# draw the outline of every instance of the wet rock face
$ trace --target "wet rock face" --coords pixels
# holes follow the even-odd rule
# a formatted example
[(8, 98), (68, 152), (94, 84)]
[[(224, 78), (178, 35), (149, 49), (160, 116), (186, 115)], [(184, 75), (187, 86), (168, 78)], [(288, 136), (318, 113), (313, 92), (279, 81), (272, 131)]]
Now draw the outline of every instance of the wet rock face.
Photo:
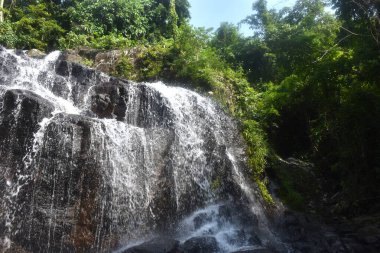
[[(24, 165), (24, 159), (31, 150), (34, 135), (40, 127), (39, 124), (43, 118), (49, 116), (54, 109), (53, 105), (41, 97), (35, 94), (25, 90), (7, 90), (2, 97), (2, 107), (0, 111), (0, 173), (2, 176), (0, 180), (0, 197), (2, 203), (4, 204), (5, 198), (4, 200), (5, 189), (10, 186), (19, 179), (18, 176), (26, 169)], [(4, 223), (4, 216), (0, 215), (1, 219), (0, 228)]]
[[(17, 59), (15, 55), (7, 54), (1, 54), (0, 57), (0, 73), (4, 73), (0, 76), (0, 85), (8, 85), (9, 81), (7, 80), (12, 80), (17, 74), (18, 63)], [(1, 52), (5, 53), (6, 49), (0, 46), (0, 54)]]
[[(45, 101), (41, 98), (28, 92), (16, 90), (8, 90), (4, 96), (4, 103), (0, 115), (0, 151), (1, 155), (0, 164), (0, 172), (2, 176), (0, 182), (0, 199), (1, 204), (0, 217), (0, 231), (3, 236), (9, 229), (7, 223), (9, 218), (13, 219), (14, 223), (23, 228), (24, 223), (29, 211), (27, 207), (20, 209), (19, 207), (25, 203), (30, 203), (32, 197), (28, 188), (19, 189), (18, 184), (26, 184), (30, 179), (29, 177), (22, 177), (28, 168), (25, 166), (27, 155), (32, 152), (33, 136), (39, 128), (38, 123), (41, 117), (49, 115), (53, 108)], [(16, 193), (20, 195), (16, 199), (14, 196)], [(19, 232), (23, 235), (23, 230)], [(10, 252), (14, 251), (13, 248)]]
[[(238, 176), (232, 169), (235, 163), (229, 160), (232, 155), (241, 158), (233, 150), (238, 149), (237, 134), (225, 134), (236, 128), (227, 116), (209, 100), (187, 90), (167, 87), (162, 84), (136, 84), (128, 81), (110, 77), (67, 60), (54, 53), (43, 59), (32, 59), (23, 53), (0, 49), (0, 220), (0, 248), (9, 247), (8, 251), (43, 252), (109, 252), (117, 247), (121, 240), (126, 241), (161, 232), (173, 231), (183, 217), (208, 203), (243, 195), (233, 178)], [(164, 252), (180, 247), (175, 238), (165, 242), (151, 241), (155, 249), (162, 246)], [(221, 181), (222, 188), (212, 190), (211, 185), (213, 180)], [(206, 221), (198, 220), (198, 227), (204, 227)], [(228, 151), (227, 144), (232, 143), (237, 146)], [(213, 245), (213, 238), (203, 244)], [(200, 243), (188, 246), (196, 248), (204, 242)], [(230, 125), (221, 126), (222, 122)]]
[(92, 102), (91, 103), (91, 109), (98, 117), (103, 118), (112, 118), (116, 117), (118, 121), (119, 120), (123, 120), (126, 114), (128, 95), (126, 90), (122, 82), (118, 80), (114, 80), (114, 81), (95, 86), (94, 90), (95, 94), (91, 98)]
[[(111, 206), (105, 205), (110, 194), (105, 181), (109, 180), (102, 169), (107, 164), (102, 164), (103, 160), (106, 155), (102, 148), (102, 143), (97, 142), (94, 127), (103, 127), (90, 119), (76, 116), (61, 115), (55, 116), (44, 132), (43, 142), (34, 162), (38, 165), (32, 176), (33, 180), (29, 186), (33, 190), (31, 217), (26, 226), (32, 237), (33, 250), (43, 251), (46, 247), (46, 242), (50, 243), (49, 247), (52, 252), (61, 250), (68, 251), (80, 251), (103, 246), (105, 239), (109, 236), (110, 220), (108, 215)], [(102, 237), (96, 238), (97, 233)]]
[(376, 229), (359, 232), (354, 229), (333, 230), (302, 215), (287, 213), (280, 217), (277, 231), (281, 236), (281, 242), (273, 239), (267, 231), (260, 230), (260, 226), (269, 227), (271, 223), (261, 223), (264, 217), (251, 185), (244, 180), (245, 157), (236, 124), (209, 100), (193, 92), (178, 88), (170, 88), (161, 83), (149, 84), (138, 84), (108, 76), (63, 58), (54, 53), (43, 59), (31, 59), (21, 51), (13, 52), (0, 48), (0, 251), (11, 252), (110, 252), (134, 240), (162, 234), (171, 234), (172, 238), (153, 239), (132, 248), (123, 249), (127, 252), (227, 252), (242, 249), (252, 252), (285, 252), (287, 247), (299, 252), (377, 252), (380, 239)]
[[(0, 231), (12, 230), (8, 235), (12, 241), (16, 242), (32, 252), (65, 252), (82, 251), (103, 247), (103, 243), (108, 243), (107, 247), (114, 244), (111, 239), (109, 215), (110, 206), (105, 205), (110, 190), (105, 182), (108, 178), (103, 174), (101, 161), (106, 154), (97, 151), (101, 149), (100, 143), (94, 144), (93, 122), (82, 117), (72, 116), (56, 115), (44, 132), (44, 140), (35, 158), (28, 167), (25, 161), (20, 161), (19, 166), (24, 170), (8, 171), (9, 176), (16, 181), (8, 184), (7, 188), (18, 188), (17, 197), (11, 196), (7, 197), (7, 193), (3, 192), (2, 197), (8, 201), (5, 205), (12, 214), (12, 227), (2, 227)], [(16, 131), (23, 133), (28, 133), (23, 126), (16, 125)], [(37, 125), (32, 123), (31, 132), (38, 129)], [(41, 114), (43, 110), (33, 111), (37, 115)], [(17, 161), (14, 156), (8, 160)], [(9, 98), (5, 99), (7, 106)], [(95, 238), (96, 233), (101, 237)], [(13, 189), (9, 193), (16, 193)], [(20, 178), (25, 178), (21, 183)], [(13, 140), (14, 145), (18, 144)], [(2, 221), (2, 225), (7, 221)], [(17, 226), (17, 230), (12, 229)]]
[[(90, 87), (99, 84), (109, 81), (109, 77), (106, 76), (101, 73), (96, 71), (92, 69), (87, 68), (77, 63), (72, 62), (64, 60), (59, 60), (54, 63), (54, 72), (53, 79), (50, 84), (53, 88), (53, 92), (59, 97), (61, 97), (67, 100), (72, 100), (75, 106), (80, 107), (84, 106), (87, 102), (83, 100), (87, 97)], [(58, 92), (61, 90), (65, 91), (64, 93)]]
[(41, 97), (31, 92), (24, 90), (7, 90), (2, 98), (3, 104), (0, 113), (0, 154), (2, 158), (2, 162), (10, 165), (7, 167), (15, 167), (15, 164), (20, 162), (23, 156), (25, 156), (30, 146), (33, 139), (33, 135), (39, 128), (38, 123), (42, 121), (43, 118), (49, 116), (54, 109), (52, 104)]

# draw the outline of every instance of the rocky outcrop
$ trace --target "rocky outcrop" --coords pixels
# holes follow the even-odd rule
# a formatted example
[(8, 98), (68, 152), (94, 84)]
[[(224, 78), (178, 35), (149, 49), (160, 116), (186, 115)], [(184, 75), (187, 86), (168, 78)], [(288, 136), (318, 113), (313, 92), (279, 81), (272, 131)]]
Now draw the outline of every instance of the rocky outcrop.
[(32, 189), (31, 214), (27, 224), (22, 226), (29, 229), (19, 235), (23, 237), (26, 231), (32, 236), (31, 241), (33, 251), (45, 251), (47, 241), (51, 251), (82, 251), (104, 247), (105, 242), (110, 244), (110, 218), (108, 214), (112, 206), (106, 204), (110, 194), (110, 190), (107, 186), (108, 177), (104, 170), (107, 165), (103, 163), (107, 154), (103, 149), (101, 141), (97, 139), (95, 127), (102, 127), (102, 125), (89, 119), (72, 115), (57, 114), (48, 125), (44, 133), (42, 145), (35, 157), (34, 163), (38, 166), (32, 173), (33, 181), (29, 187)]
[[(223, 112), (210, 101), (192, 92), (177, 88), (169, 88), (161, 84), (138, 84), (107, 76), (93, 69), (89, 69), (55, 52), (43, 59), (31, 59), (24, 53), (0, 49), (0, 155), (0, 169), (3, 175), (0, 179), (0, 237), (1, 247), (10, 247), (7, 251), (54, 252), (107, 252), (118, 247), (120, 242), (127, 241), (156, 233), (174, 231), (183, 217), (212, 201), (227, 200), (233, 197), (243, 199), (244, 195), (234, 179), (238, 164), (229, 161), (234, 154), (239, 161), (244, 152), (239, 151), (239, 133), (231, 133), (237, 127)], [(185, 244), (187, 252), (205, 246), (215, 248), (215, 238), (210, 236), (191, 240)], [(174, 238), (167, 249), (168, 242), (152, 241), (136, 250), (140, 250), (149, 244), (170, 251), (173, 245), (178, 246)], [(212, 180), (220, 181), (220, 189), (211, 189)], [(198, 226), (206, 226), (199, 221)]]
[[(50, 116), (54, 109), (54, 107), (50, 102), (39, 96), (29, 91), (16, 89), (14, 90), (7, 90), (2, 97), (2, 109), (0, 112), (0, 148), (1, 164), (2, 168), (10, 168), (14, 171), (21, 168), (23, 164), (23, 157), (29, 152), (33, 142), (34, 135), (40, 127), (39, 124), (43, 118)], [(4, 171), (2, 174), (10, 174)]]
[[(0, 234), (6, 234), (10, 229), (8, 225), (9, 219), (13, 219), (15, 223), (22, 225), (26, 214), (28, 213), (27, 207), (22, 210), (18, 207), (23, 203), (30, 203), (31, 196), (27, 189), (20, 189), (18, 185), (28, 183), (30, 179), (27, 175), (29, 156), (33, 151), (33, 143), (34, 137), (40, 128), (39, 124), (44, 117), (49, 117), (54, 109), (53, 105), (43, 98), (35, 94), (25, 90), (7, 90), (2, 97), (2, 108), (0, 112), (0, 174), (2, 175), (0, 179)], [(19, 197), (15, 198), (15, 193), (20, 194)]]
[(73, 50), (67, 50), (63, 52), (60, 58), (61, 60), (81, 64), (90, 64), (90, 66), (98, 71), (106, 73), (111, 74), (115, 72), (115, 68), (118, 62), (123, 57), (128, 57), (133, 61), (137, 54), (141, 52), (141, 49), (137, 48), (133, 48), (121, 50), (103, 50), (84, 48)]
[(32, 58), (41, 59), (42, 59), (47, 56), (46, 55), (44, 52), (43, 52), (37, 49), (30, 49), (32, 50), (28, 50), (26, 53), (26, 55), (27, 55)]

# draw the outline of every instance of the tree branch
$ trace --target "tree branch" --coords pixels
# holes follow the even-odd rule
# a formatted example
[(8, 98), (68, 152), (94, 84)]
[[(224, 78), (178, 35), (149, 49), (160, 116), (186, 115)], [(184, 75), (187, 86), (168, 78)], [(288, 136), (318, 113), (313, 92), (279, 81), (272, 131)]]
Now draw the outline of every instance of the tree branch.
[(314, 63), (321, 61), (328, 53), (342, 42), (346, 39), (354, 35), (355, 34), (350, 34), (341, 39), (334, 45), (327, 50), (325, 51), (323, 55), (313, 62)]

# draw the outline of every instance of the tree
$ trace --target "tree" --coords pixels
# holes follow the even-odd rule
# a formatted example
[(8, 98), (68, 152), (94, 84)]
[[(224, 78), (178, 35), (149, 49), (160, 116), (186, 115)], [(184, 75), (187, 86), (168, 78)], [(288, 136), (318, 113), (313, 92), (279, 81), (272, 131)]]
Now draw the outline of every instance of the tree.
[(155, 0), (152, 5), (151, 12), (152, 10), (151, 21), (153, 30), (151, 31), (166, 38), (171, 38), (176, 33), (172, 33), (176, 30), (176, 28), (186, 23), (190, 17), (189, 9), (190, 7), (188, 0)]
[(76, 4), (68, 9), (69, 14), (72, 24), (72, 31), (78, 34), (85, 34), (90, 36), (99, 37), (111, 34), (121, 34), (125, 37), (134, 40), (143, 39), (149, 31), (149, 13), (147, 13), (151, 5), (151, 1), (147, 0), (131, 0), (127, 1), (121, 0), (117, 0), (113, 1), (109, 0), (100, 0), (95, 2), (91, 0), (84, 0), (82, 1), (77, 1)]
[[(380, 191), (377, 186), (380, 175), (380, 162), (378, 158), (380, 153), (380, 124), (378, 120), (380, 111), (380, 76), (378, 70), (380, 66), (379, 24), (380, 2), (376, 0), (332, 0), (337, 16), (332, 16), (324, 10), (327, 0), (298, 0), (293, 8), (286, 8), (279, 11), (267, 10), (266, 0), (258, 0), (253, 6), (254, 13), (245, 20), (255, 32), (254, 42), (244, 48), (242, 65), (254, 86), (263, 81), (260, 86), (264, 105), (260, 117), (266, 129), (271, 145), (278, 154), (287, 157), (291, 156), (310, 159), (317, 165), (315, 173), (322, 176), (327, 183), (327, 192), (334, 194), (339, 192), (341, 197), (339, 204), (341, 210), (350, 213), (368, 211), (356, 209), (362, 204), (372, 205), (374, 200), (380, 196)], [(268, 67), (260, 70), (259, 65)], [(257, 64), (262, 61), (270, 64)], [(245, 57), (255, 51), (250, 57)]]
[(176, 11), (176, 1), (174, 0), (170, 0), (169, 9), (169, 15), (168, 20), (169, 30), (173, 36), (177, 36), (176, 35), (178, 32), (178, 19), (179, 21), (178, 15)]
[(333, 5), (337, 12), (337, 14), (341, 19), (345, 21), (348, 29), (352, 29), (353, 32), (359, 33), (363, 33), (365, 30), (376, 42), (379, 46), (380, 40), (380, 1), (376, 0), (332, 0)]
[(236, 61), (236, 57), (235, 55), (237, 51), (238, 44), (243, 40), (243, 38), (239, 31), (238, 27), (233, 24), (224, 21), (216, 31), (211, 43), (212, 46), (218, 49), (221, 55), (225, 60), (233, 65), (238, 65)]

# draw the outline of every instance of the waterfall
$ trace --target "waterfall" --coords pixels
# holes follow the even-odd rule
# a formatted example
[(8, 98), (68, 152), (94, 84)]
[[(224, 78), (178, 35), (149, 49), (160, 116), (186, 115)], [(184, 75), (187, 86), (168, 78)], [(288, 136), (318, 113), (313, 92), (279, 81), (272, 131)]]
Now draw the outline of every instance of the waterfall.
[(209, 98), (183, 88), (167, 86), (161, 82), (151, 83), (137, 83), (108, 76), (104, 74), (61, 59), (59, 52), (54, 52), (42, 59), (29, 58), (24, 52), (2, 49), (0, 51), (0, 170), (4, 176), (0, 179), (1, 208), (0, 235), (3, 249), (11, 247), (21, 247), (32, 252), (105, 252), (127, 249), (133, 242), (147, 240), (158, 235), (171, 236), (182, 243), (194, 237), (210, 236), (216, 239), (219, 252), (230, 252), (241, 249), (259, 248), (265, 245), (271, 233), (254, 187), (245, 178), (246, 169), (244, 151), (244, 143), (241, 139), (236, 122)]

